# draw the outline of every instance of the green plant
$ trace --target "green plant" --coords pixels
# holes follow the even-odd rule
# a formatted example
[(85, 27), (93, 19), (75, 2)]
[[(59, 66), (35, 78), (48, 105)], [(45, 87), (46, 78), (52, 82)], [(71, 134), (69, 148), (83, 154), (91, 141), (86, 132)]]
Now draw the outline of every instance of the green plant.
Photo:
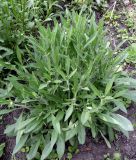
[(132, 43), (134, 44), (130, 44), (132, 45), (130, 46), (126, 49), (126, 51), (128, 54), (128, 56), (126, 60), (127, 63), (134, 63), (135, 65), (136, 61), (136, 43)]
[(0, 158), (2, 156), (4, 151), (3, 152), (5, 145), (5, 143), (1, 143), (3, 144), (0, 144)]
[(29, 34), (30, 30), (32, 34), (34, 31), (35, 33), (37, 23), (42, 22), (40, 23), (45, 23), (46, 21), (51, 20), (52, 16), (54, 16), (54, 6), (56, 11), (59, 7), (60, 8), (62, 7), (58, 5), (58, 1), (52, 0), (47, 1), (45, 0), (44, 1), (40, 0), (11, 0), (7, 1), (3, 0), (0, 0), (0, 38), (4, 39), (4, 41), (8, 41), (9, 43), (13, 42), (17, 44), (20, 44), (20, 42), (26, 33)]
[(0, 111), (4, 113), (17, 109), (21, 109), (22, 113), (16, 121), (17, 123), (7, 126), (5, 133), (9, 136), (16, 136), (16, 145), (13, 152), (13, 155), (17, 153), (23, 146), (30, 146), (30, 150), (27, 156), (28, 159), (33, 159), (37, 154), (41, 153), (41, 160), (47, 158), (54, 148), (57, 152), (59, 159), (63, 156), (65, 149), (65, 144), (69, 142), (72, 145), (78, 142), (82, 145), (85, 141), (86, 133), (86, 128), (89, 128), (94, 138), (99, 134), (103, 137), (108, 146), (110, 147), (110, 143), (104, 136), (108, 134), (111, 141), (114, 137), (114, 130), (122, 131), (128, 137), (128, 131), (134, 130), (130, 120), (115, 112), (120, 109), (126, 113), (125, 103), (124, 99), (128, 98), (135, 101), (136, 94), (134, 90), (129, 90), (129, 88), (136, 88), (136, 81), (128, 77), (124, 77), (118, 69), (126, 55), (126, 54), (113, 55), (113, 52), (104, 38), (103, 25), (102, 21), (97, 25), (95, 22), (95, 18), (94, 14), (90, 20), (80, 14), (74, 13), (70, 14), (67, 10), (65, 18), (61, 17), (61, 25), (55, 19), (53, 30), (48, 27), (46, 28), (42, 26), (39, 29), (39, 35), (37, 39), (33, 37), (28, 37), (30, 50), (28, 48), (29, 58), (26, 65), (20, 64), (18, 63), (15, 69), (16, 75), (9, 75), (9, 77), (5, 79), (4, 83), (7, 89), (1, 91), (1, 96), (0, 103), (9, 105), (7, 110)]

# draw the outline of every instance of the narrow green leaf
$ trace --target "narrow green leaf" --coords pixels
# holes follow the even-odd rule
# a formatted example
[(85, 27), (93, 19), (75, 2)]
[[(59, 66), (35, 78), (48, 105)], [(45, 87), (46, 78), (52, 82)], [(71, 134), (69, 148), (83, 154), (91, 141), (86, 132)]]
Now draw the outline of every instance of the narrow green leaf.
[(74, 75), (77, 71), (77, 69), (76, 69), (70, 73), (69, 78), (70, 79), (73, 75), (74, 77)]
[(35, 128), (36, 130), (36, 126), (37, 127), (41, 124), (43, 123), (39, 120), (40, 121), (33, 121), (26, 126), (24, 133), (28, 133), (34, 130)]
[(134, 129), (132, 123), (129, 121), (130, 120), (121, 115), (117, 114), (112, 114), (112, 116), (118, 123), (118, 124), (123, 130), (128, 131), (133, 131)]
[(48, 84), (40, 84), (39, 89), (40, 90), (41, 90), (47, 87)]
[(112, 87), (113, 83), (115, 79), (115, 77), (114, 77), (110, 80), (109, 81), (106, 86), (105, 91), (105, 95), (107, 95), (110, 91)]
[(1, 143), (0, 146), (0, 157), (3, 155), (5, 146), (5, 143)]
[(112, 114), (112, 116), (104, 114), (99, 115), (100, 118), (106, 122), (110, 123), (115, 124), (124, 130), (129, 131), (133, 131), (133, 127), (131, 122), (126, 118), (118, 114)]
[(22, 54), (23, 55), (21, 50), (18, 46), (16, 49), (17, 57), (20, 63), (23, 64), (22, 58)]
[(51, 140), (51, 146), (53, 147), (56, 142), (58, 137), (58, 132), (57, 134), (56, 130), (54, 130), (52, 131)]
[(61, 133), (61, 129), (59, 121), (58, 121), (54, 115), (52, 115), (52, 120), (53, 126), (57, 133), (58, 131), (59, 135)]
[[(11, 103), (11, 101), (10, 100), (6, 100), (3, 98), (4, 99), (0, 98), (0, 105), (7, 105)], [(1, 93), (0, 93), (0, 95), (3, 95)], [(1, 97), (1, 96), (0, 96), (0, 97)]]
[(108, 127), (108, 132), (110, 141), (112, 142), (114, 139), (114, 132), (112, 127)]
[(16, 126), (16, 130), (20, 130), (24, 128), (30, 123), (36, 119), (35, 117), (33, 118), (31, 118), (24, 121), (20, 123), (20, 124), (17, 128)]
[(100, 130), (101, 135), (109, 148), (111, 148), (111, 145), (107, 138), (105, 137), (101, 131)]
[(92, 84), (90, 84), (90, 86), (92, 90), (96, 96), (100, 97), (100, 93), (98, 89)]
[(56, 118), (59, 120), (57, 121), (61, 121), (63, 119), (65, 112), (63, 111), (61, 111), (57, 113)]
[(121, 99), (114, 99), (113, 102), (114, 102), (116, 106), (117, 107), (113, 109), (113, 111), (117, 111), (119, 109), (125, 113), (127, 113), (126, 107), (124, 105)]
[(89, 111), (85, 110), (84, 110), (81, 115), (81, 123), (84, 125), (88, 120), (90, 116), (90, 115)]
[(91, 124), (90, 128), (91, 126), (91, 130), (92, 136), (94, 138), (96, 138), (97, 132), (95, 125), (96, 124)]
[(17, 133), (16, 140), (16, 144), (18, 144), (24, 132), (24, 130), (19, 130)]
[(23, 136), (22, 136), (19, 142), (19, 143), (16, 144), (14, 150), (13, 151), (13, 155), (14, 155), (19, 151), (21, 151), (19, 150), (23, 147), (27, 140), (28, 136), (28, 134), (27, 134)]
[(74, 137), (77, 133), (77, 128), (72, 128), (72, 129), (67, 131), (66, 134), (65, 141), (67, 141)]
[(135, 102), (136, 102), (136, 91), (135, 90), (131, 90), (129, 91), (128, 91), (121, 96), (125, 98), (126, 98)]
[(6, 126), (6, 129), (4, 130), (4, 134), (8, 135), (15, 130), (15, 124), (10, 125)]
[(28, 160), (32, 160), (36, 155), (39, 147), (40, 145), (41, 139), (39, 139), (41, 138), (37, 139), (37, 142), (31, 146), (29, 153), (27, 154), (27, 158)]
[(71, 105), (66, 112), (65, 120), (63, 121), (67, 121), (70, 116), (72, 115), (74, 107), (72, 106), (74, 105)]
[(130, 88), (136, 88), (136, 79), (132, 78), (128, 77), (130, 78), (125, 77), (123, 78), (119, 78), (116, 80), (116, 84), (119, 85), (124, 85)]
[(84, 49), (87, 47), (96, 39), (98, 32), (96, 32), (89, 40), (86, 44), (85, 43)]
[(122, 90), (118, 92), (117, 92), (114, 97), (114, 98), (118, 98), (123, 96), (128, 90)]
[(79, 125), (78, 128), (78, 140), (80, 144), (84, 144), (85, 142), (86, 133), (85, 128), (83, 125)]
[(49, 155), (51, 153), (52, 149), (52, 148), (50, 141), (49, 143), (45, 144), (44, 150), (42, 151), (41, 160), (45, 160)]
[(65, 150), (65, 141), (62, 135), (59, 135), (59, 137), (57, 143), (57, 153), (60, 160), (64, 154)]

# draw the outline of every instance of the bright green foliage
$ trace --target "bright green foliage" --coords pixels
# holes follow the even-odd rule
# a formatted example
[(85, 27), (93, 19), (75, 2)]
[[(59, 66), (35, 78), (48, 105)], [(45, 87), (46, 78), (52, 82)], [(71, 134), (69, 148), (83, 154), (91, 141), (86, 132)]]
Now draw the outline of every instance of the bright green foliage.
[(136, 43), (132, 43), (134, 44), (130, 44), (132, 45), (128, 47), (126, 51), (127, 53), (128, 51), (128, 56), (126, 60), (128, 63), (134, 63), (135, 65), (136, 61)]
[(113, 55), (113, 51), (109, 47), (108, 43), (104, 37), (103, 24), (101, 21), (98, 25), (95, 22), (95, 15), (89, 21), (86, 17), (76, 13), (70, 14), (66, 10), (66, 17), (61, 19), (61, 25), (55, 19), (53, 30), (48, 27), (46, 28), (42, 26), (39, 29), (39, 36), (37, 39), (33, 37), (28, 37), (30, 50), (28, 48), (29, 56), (26, 66), (18, 63), (15, 70), (17, 75), (10, 75), (5, 81), (8, 83), (6, 91), (2, 89), (0, 95), (2, 104), (9, 104), (9, 107), (15, 109), (21, 109), (24, 111), (17, 120), (15, 124), (8, 126), (5, 131), (8, 136), (12, 136), (16, 135), (16, 145), (14, 149), (13, 154), (17, 153), (25, 144), (30, 146), (30, 151), (27, 156), (28, 159), (32, 159), (37, 154), (38, 148), (42, 151), (41, 160), (43, 160), (49, 156), (53, 149), (56, 149), (59, 158), (61, 158), (65, 151), (65, 145), (68, 141), (72, 144), (78, 141), (81, 145), (85, 142), (86, 132), (86, 128), (89, 128), (94, 138), (99, 134), (104, 138), (106, 143), (110, 148), (110, 144), (104, 135), (108, 134), (110, 138), (114, 137), (113, 130), (121, 131), (128, 137), (128, 131), (132, 131), (133, 127), (130, 121), (126, 118), (116, 113), (117, 109), (126, 112), (125, 103), (123, 97), (134, 100), (135, 93), (129, 94), (132, 92), (127, 89), (136, 87), (136, 81), (132, 79), (124, 77), (121, 73), (117, 71), (123, 60), (126, 56), (125, 54)]
[(52, 0), (46, 1), (48, 0), (10, 0), (6, 1), (4, 0), (0, 0), (0, 38), (10, 42), (13, 41), (20, 45), (20, 42), (23, 38), (24, 33), (32, 31), (35, 32), (36, 24), (39, 22), (45, 23), (46, 21), (51, 20), (51, 18), (53, 15), (53, 7), (60, 8), (62, 8), (58, 5), (58, 1)]

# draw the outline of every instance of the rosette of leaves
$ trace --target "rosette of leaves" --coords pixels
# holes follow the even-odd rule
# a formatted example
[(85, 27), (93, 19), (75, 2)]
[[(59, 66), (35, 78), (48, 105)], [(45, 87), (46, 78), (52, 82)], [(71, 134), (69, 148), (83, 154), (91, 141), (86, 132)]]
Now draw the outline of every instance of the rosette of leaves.
[[(9, 110), (22, 109), (22, 113), (16, 121), (17, 123), (7, 126), (5, 133), (9, 136), (16, 136), (16, 145), (13, 152), (14, 155), (25, 145), (30, 146), (30, 150), (27, 156), (27, 159), (32, 159), (39, 154), (41, 160), (46, 159), (54, 149), (57, 153), (60, 160), (65, 151), (66, 143), (74, 144), (77, 142), (84, 145), (86, 136), (86, 128), (90, 129), (93, 138), (101, 134), (110, 148), (110, 144), (104, 135), (109, 135), (109, 138), (112, 140), (114, 136), (114, 130), (121, 131), (128, 137), (128, 132), (133, 130), (133, 126), (129, 120), (116, 111), (121, 110), (126, 113), (127, 113), (124, 100), (127, 98), (136, 101), (136, 94), (134, 88), (136, 88), (136, 81), (130, 78), (123, 76), (121, 72), (118, 72), (118, 69), (126, 55), (125, 54), (113, 55), (113, 51), (109, 47), (104, 35), (103, 26), (103, 22), (96, 24), (94, 14), (90, 20), (80, 14), (74, 13), (71, 14), (66, 10), (66, 17), (61, 19), (61, 25), (55, 19), (53, 29), (41, 26), (39, 29), (39, 35), (37, 39), (33, 37), (28, 37), (30, 49), (27, 49), (29, 54), (29, 60), (26, 66), (18, 63), (16, 70), (16, 75), (10, 75), (5, 81), (7, 84), (7, 89), (5, 93), (0, 95), (2, 104), (9, 104)], [(128, 89), (133, 88), (133, 90)]]

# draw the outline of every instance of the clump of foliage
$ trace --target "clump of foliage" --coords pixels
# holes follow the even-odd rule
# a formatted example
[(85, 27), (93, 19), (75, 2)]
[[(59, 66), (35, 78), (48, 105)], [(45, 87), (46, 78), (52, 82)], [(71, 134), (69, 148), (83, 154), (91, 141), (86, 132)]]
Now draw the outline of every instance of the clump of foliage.
[(90, 20), (80, 14), (74, 13), (70, 14), (67, 10), (65, 18), (61, 17), (61, 24), (54, 20), (54, 28), (39, 26), (39, 35), (37, 39), (32, 36), (28, 37), (30, 49), (27, 49), (29, 56), (27, 63), (24, 65), (18, 62), (15, 69), (16, 75), (10, 74), (4, 82), (7, 89), (1, 89), (0, 100), (0, 104), (8, 104), (8, 109), (2, 110), (1, 114), (7, 113), (13, 110), (20, 109), (23, 111), (19, 118), (17, 119), (15, 124), (9, 125), (4, 132), (9, 136), (16, 136), (16, 145), (13, 152), (15, 154), (25, 145), (29, 146), (30, 150), (27, 156), (27, 159), (33, 159), (39, 152), (41, 160), (46, 159), (55, 148), (59, 158), (61, 158), (65, 151), (66, 143), (73, 145), (78, 142), (81, 144), (85, 144), (86, 132), (86, 128), (90, 129), (91, 133), (94, 138), (100, 134), (110, 148), (110, 144), (104, 135), (108, 135), (112, 141), (114, 137), (114, 130), (121, 131), (128, 137), (128, 132), (134, 130), (130, 120), (115, 112), (121, 110), (126, 113), (127, 113), (124, 100), (128, 98), (135, 101), (135, 90), (129, 90), (129, 88), (136, 88), (136, 81), (124, 76), (118, 69), (126, 56), (125, 54), (113, 55), (113, 53), (104, 37), (103, 27), (103, 23), (96, 24), (94, 14)]
[(136, 64), (136, 43), (132, 43), (134, 44), (130, 44), (132, 45), (130, 46), (126, 49), (126, 51), (128, 54), (128, 56), (126, 60), (129, 64), (130, 63)]
[(0, 35), (2, 39), (11, 42), (9, 41), (13, 41), (17, 43), (17, 41), (19, 41), (18, 44), (23, 37), (23, 35), (27, 32), (34, 31), (36, 27), (36, 24), (40, 22), (43, 23), (45, 23), (45, 21), (51, 20), (51, 19), (54, 15), (55, 9), (56, 11), (59, 7), (60, 8), (62, 7), (58, 5), (58, 1), (52, 0), (47, 1), (47, 0), (42, 1), (42, 0), (19, 0), (11, 0), (7, 1), (3, 0), (0, 0)]

